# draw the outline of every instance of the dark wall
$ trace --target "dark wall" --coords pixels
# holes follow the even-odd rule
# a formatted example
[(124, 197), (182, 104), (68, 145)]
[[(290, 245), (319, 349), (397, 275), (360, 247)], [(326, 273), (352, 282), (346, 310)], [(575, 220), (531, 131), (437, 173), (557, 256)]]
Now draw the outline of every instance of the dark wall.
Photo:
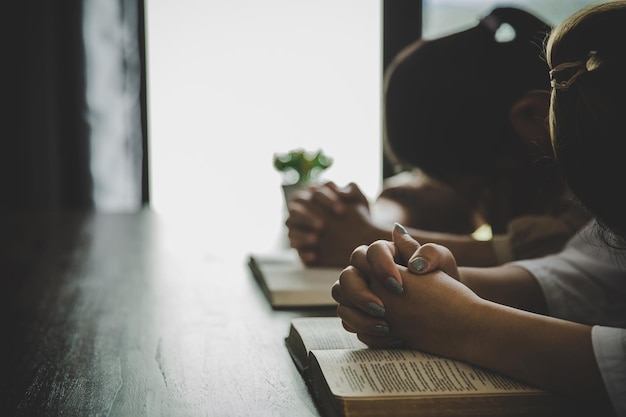
[(5, 4), (5, 30), (9, 31), (3, 38), (8, 52), (3, 59), (5, 87), (1, 99), (4, 107), (2, 137), (0, 144), (0, 210), (30, 210), (92, 207), (91, 194), (91, 180), (88, 167), (88, 128), (85, 119), (85, 96), (84, 57), (81, 24), (82, 15), (81, 0), (50, 1), (42, 0), (27, 0)]
[[(383, 0), (383, 71), (389, 64), (399, 51), (413, 41), (422, 36), (422, 0)], [(383, 169), (382, 169), (384, 179), (394, 174), (392, 166), (385, 155), (383, 154), (382, 159)]]
[[(2, 36), (3, 48), (0, 102), (2, 111), (0, 136), (0, 211), (63, 210), (94, 209), (93, 184), (90, 168), (90, 151), (89, 110), (86, 105), (85, 46), (83, 36), (83, 0), (21, 0), (6, 3), (3, 8)], [(144, 14), (144, 0), (117, 0), (126, 7), (138, 7), (138, 13), (130, 13), (128, 18), (140, 20), (131, 26), (137, 28), (142, 67), (141, 82), (141, 111), (143, 162), (142, 183), (142, 203), (148, 203), (148, 180), (147, 125)]]

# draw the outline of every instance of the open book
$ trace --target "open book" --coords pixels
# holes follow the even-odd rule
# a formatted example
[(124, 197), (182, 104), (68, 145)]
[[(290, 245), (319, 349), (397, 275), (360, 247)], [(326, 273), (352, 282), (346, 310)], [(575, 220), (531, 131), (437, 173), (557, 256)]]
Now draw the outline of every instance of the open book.
[(331, 307), (337, 304), (331, 296), (331, 288), (338, 279), (342, 269), (338, 268), (306, 267), (299, 259), (296, 252), (286, 251), (284, 253), (270, 254), (253, 254), (249, 256), (248, 264), (253, 274), (273, 307), (277, 308), (296, 307)]
[(370, 349), (358, 340), (355, 335), (344, 330), (338, 317), (310, 317), (293, 319), (286, 343), (294, 363), (304, 376), (319, 407), (327, 416), (528, 416), (547, 416), (576, 415), (572, 407), (562, 398), (512, 379), (466, 363), (408, 349)]

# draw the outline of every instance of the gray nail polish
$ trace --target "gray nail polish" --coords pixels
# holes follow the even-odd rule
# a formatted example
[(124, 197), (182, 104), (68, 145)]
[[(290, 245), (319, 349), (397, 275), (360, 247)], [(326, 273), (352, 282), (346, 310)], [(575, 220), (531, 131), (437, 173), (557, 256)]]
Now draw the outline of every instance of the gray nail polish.
[(385, 309), (377, 303), (371, 302), (367, 305), (368, 312), (373, 316), (378, 317), (384, 317), (385, 315)]
[(393, 292), (397, 294), (401, 294), (403, 291), (403, 287), (394, 277), (391, 277), (387, 278), (387, 285), (389, 289)]
[(424, 258), (420, 257), (416, 258), (410, 262), (411, 266), (417, 271), (422, 271), (426, 268), (427, 264), (427, 262)]
[(385, 335), (389, 334), (389, 327), (385, 325), (379, 325), (381, 324), (374, 326), (373, 331), (377, 334), (381, 335)]
[(395, 223), (394, 226), (397, 231), (402, 234), (408, 234), (408, 232), (406, 228), (402, 225), (398, 223)]

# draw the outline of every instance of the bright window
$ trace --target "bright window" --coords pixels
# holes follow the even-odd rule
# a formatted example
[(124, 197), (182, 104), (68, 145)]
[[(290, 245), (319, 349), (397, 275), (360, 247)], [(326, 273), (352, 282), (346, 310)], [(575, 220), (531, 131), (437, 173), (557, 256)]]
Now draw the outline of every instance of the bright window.
[(222, 245), (237, 230), (248, 237), (246, 244), (252, 248), (268, 244), (262, 233), (270, 227), (277, 231), (282, 224), (283, 205), (280, 176), (272, 167), (272, 154), (296, 148), (321, 149), (334, 158), (334, 164), (324, 176), (342, 185), (354, 180), (372, 197), (379, 191), (381, 176), (381, 0), (317, 0), (313, 1), (259, 0), (153, 0), (146, 3), (151, 199), (151, 206), (158, 212), (189, 218), (200, 233), (219, 233)]

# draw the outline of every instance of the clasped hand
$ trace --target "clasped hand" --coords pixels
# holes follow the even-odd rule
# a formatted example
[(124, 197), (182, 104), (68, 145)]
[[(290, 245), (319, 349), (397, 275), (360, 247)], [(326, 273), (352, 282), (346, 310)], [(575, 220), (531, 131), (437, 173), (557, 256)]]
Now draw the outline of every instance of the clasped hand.
[(319, 265), (344, 267), (348, 262), (351, 251), (360, 244), (373, 241), (366, 236), (372, 229), (368, 200), (356, 184), (351, 183), (346, 188), (341, 188), (331, 182), (318, 186), (312, 186), (307, 190), (296, 193), (288, 204), (288, 217), (285, 223), (288, 228), (288, 235), (290, 246), (296, 249), (301, 259), (308, 265)]
[(371, 347), (376, 348), (404, 346), (446, 356), (462, 358), (465, 341), (474, 324), (473, 315), (483, 300), (461, 282), (456, 262), (451, 252), (445, 247), (434, 244), (421, 245), (410, 236), (402, 226), (396, 225), (392, 233), (392, 241), (379, 240), (367, 246), (360, 246), (352, 252), (349, 266), (343, 270), (337, 282), (332, 289), (333, 298), (339, 303), (337, 312), (346, 330), (356, 333), (359, 339)]

